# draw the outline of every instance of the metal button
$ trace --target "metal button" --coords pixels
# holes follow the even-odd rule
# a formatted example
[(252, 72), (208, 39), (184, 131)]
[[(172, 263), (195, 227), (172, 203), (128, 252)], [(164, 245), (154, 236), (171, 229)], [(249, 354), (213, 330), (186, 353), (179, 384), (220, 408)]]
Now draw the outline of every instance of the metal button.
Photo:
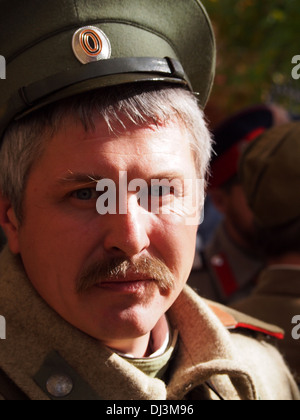
[(110, 42), (108, 38), (104, 32), (98, 28), (93, 26), (86, 26), (77, 30), (74, 34), (72, 40), (72, 45), (73, 51), (76, 57), (81, 63), (85, 64), (96, 61), (105, 59), (109, 59), (111, 56), (111, 46)]
[(68, 396), (71, 392), (73, 388), (73, 382), (71, 378), (67, 375), (63, 374), (56, 374), (51, 376), (50, 377), (46, 383), (46, 388), (49, 393), (50, 394), (54, 397), (61, 398)]

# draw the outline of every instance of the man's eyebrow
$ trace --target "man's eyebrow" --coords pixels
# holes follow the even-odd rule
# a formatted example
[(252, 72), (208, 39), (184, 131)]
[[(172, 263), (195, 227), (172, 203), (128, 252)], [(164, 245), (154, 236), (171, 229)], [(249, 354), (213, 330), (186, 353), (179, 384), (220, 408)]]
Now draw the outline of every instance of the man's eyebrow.
[(63, 176), (59, 178), (58, 177), (57, 183), (61, 185), (77, 184), (80, 186), (90, 185), (95, 184), (102, 179), (103, 179), (103, 176), (95, 174), (91, 174), (76, 172), (76, 173), (69, 171), (68, 173)]
[(155, 180), (157, 179), (159, 180), (166, 179), (170, 181), (175, 180), (183, 180), (185, 177), (183, 173), (184, 172), (176, 171), (167, 171), (165, 172), (160, 172), (151, 176), (151, 179)]
[[(79, 187), (86, 186), (96, 184), (101, 180), (106, 179), (101, 175), (92, 173), (90, 174), (77, 172), (73, 172), (69, 171), (69, 172), (62, 176), (63, 177), (58, 178), (57, 183), (63, 186), (66, 186), (72, 184), (78, 184)], [(184, 174), (179, 171), (167, 171), (165, 172), (160, 172), (156, 174), (152, 174), (151, 178), (147, 177), (146, 181), (150, 186), (152, 180), (161, 180), (165, 179), (169, 181), (178, 180), (184, 180)], [(130, 182), (130, 180), (127, 181)]]

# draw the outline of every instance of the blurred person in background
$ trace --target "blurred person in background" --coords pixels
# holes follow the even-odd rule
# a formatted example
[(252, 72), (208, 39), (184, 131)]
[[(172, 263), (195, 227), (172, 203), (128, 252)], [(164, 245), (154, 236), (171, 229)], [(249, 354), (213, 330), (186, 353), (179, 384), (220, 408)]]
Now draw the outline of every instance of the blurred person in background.
[(250, 207), (254, 215), (255, 234), (261, 250), (267, 261), (267, 266), (260, 276), (256, 287), (250, 296), (234, 304), (233, 307), (265, 321), (274, 323), (282, 327), (286, 331), (285, 339), (279, 345), (282, 352), (300, 384), (300, 341), (299, 328), (297, 321), (300, 314), (300, 198), (299, 191), (300, 169), (300, 123), (291, 123), (281, 127), (277, 127), (267, 131), (248, 148), (241, 161), (240, 178)]
[(0, 252), (4, 246), (6, 242), (6, 238), (1, 228), (0, 231)]
[[(210, 239), (201, 252), (196, 252), (194, 267), (189, 279), (189, 284), (202, 296), (227, 304), (248, 295), (255, 285), (255, 280), (264, 266), (264, 261), (262, 256), (257, 250), (255, 242), (253, 226), (253, 215), (248, 205), (238, 177), (238, 162), (245, 147), (267, 129), (290, 121), (289, 113), (277, 105), (259, 105), (243, 110), (225, 121), (214, 131), (215, 149), (216, 155), (212, 162), (211, 175), (208, 198), (208, 211), (215, 207), (216, 211), (224, 218), (220, 221), (219, 217), (213, 216), (217, 223)], [(199, 234), (201, 241), (201, 227), (200, 225)], [(205, 213), (205, 220), (210, 219)]]

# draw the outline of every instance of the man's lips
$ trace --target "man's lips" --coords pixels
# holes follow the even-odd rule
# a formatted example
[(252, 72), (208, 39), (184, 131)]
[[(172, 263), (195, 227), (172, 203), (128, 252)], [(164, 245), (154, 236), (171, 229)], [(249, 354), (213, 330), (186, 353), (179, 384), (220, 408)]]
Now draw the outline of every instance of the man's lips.
[(146, 287), (151, 284), (156, 280), (148, 277), (134, 276), (128, 276), (124, 278), (116, 278), (107, 280), (100, 283), (96, 284), (96, 287), (103, 289), (109, 289), (113, 291), (117, 291), (125, 293), (132, 293), (139, 292)]

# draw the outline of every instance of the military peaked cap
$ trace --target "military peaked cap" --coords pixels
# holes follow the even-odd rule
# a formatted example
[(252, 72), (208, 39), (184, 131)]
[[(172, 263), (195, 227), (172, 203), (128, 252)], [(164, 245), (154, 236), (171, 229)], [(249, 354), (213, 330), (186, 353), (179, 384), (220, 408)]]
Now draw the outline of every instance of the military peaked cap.
[(246, 145), (252, 141), (265, 131), (274, 125), (274, 119), (272, 109), (266, 105), (259, 105), (245, 109), (222, 122), (213, 132), (215, 144), (214, 149), (216, 154), (213, 158), (212, 163), (210, 185), (210, 189), (220, 188), (238, 174), (238, 166), (240, 158)]
[(0, 137), (11, 121), (46, 105), (74, 95), (99, 88), (143, 81), (168, 82), (182, 85), (198, 93), (200, 106), (205, 107), (213, 82), (215, 66), (215, 40), (210, 22), (202, 3), (196, 0), (37, 0), (0, 0), (0, 54), (6, 58), (6, 80), (0, 80)]
[(300, 123), (291, 123), (270, 129), (263, 134), (248, 147), (241, 160), (240, 167), (240, 178), (244, 188), (250, 207), (253, 211), (257, 221), (263, 228), (272, 228), (283, 227), (300, 219), (300, 199), (299, 190), (300, 168)]

